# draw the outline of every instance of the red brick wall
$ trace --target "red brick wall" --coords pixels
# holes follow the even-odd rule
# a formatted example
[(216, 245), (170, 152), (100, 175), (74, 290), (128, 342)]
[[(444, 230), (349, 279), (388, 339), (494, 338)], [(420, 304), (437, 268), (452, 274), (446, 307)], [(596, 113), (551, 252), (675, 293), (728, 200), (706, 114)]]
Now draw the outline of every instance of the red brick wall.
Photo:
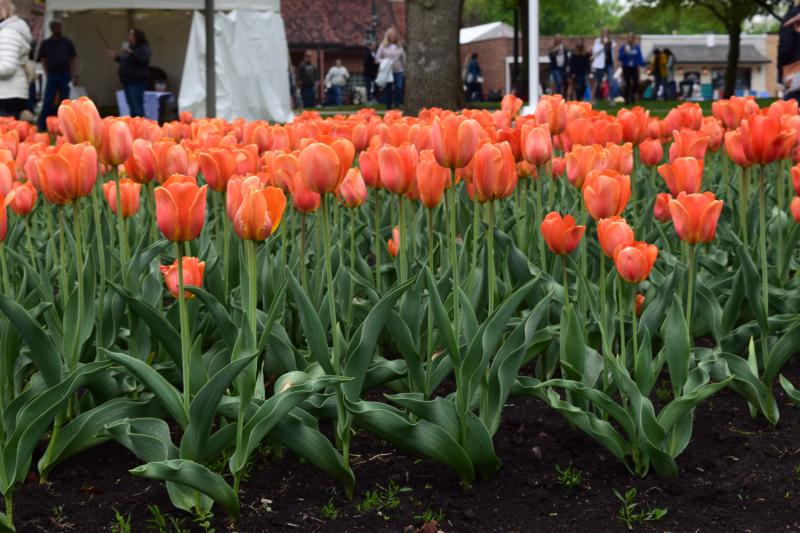
[(484, 96), (491, 91), (499, 90), (505, 93), (505, 58), (513, 55), (513, 39), (492, 39), (463, 45), (459, 48), (463, 67), (473, 52), (477, 53), (479, 62), (484, 80), (483, 86)]

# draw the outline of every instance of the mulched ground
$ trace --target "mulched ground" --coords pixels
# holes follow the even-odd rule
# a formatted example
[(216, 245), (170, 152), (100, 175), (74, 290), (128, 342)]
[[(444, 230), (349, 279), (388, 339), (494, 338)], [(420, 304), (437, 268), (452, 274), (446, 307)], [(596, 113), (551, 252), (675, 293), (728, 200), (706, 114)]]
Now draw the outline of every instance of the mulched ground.
[[(231, 529), (221, 512), (212, 521), (218, 531), (260, 532), (295, 531), (345, 532), (412, 531), (423, 526), (425, 509), (441, 515), (438, 528), (446, 532), (625, 531), (617, 516), (621, 504), (612, 492), (636, 487), (639, 506), (668, 510), (663, 519), (634, 526), (639, 531), (765, 532), (800, 531), (800, 408), (789, 405), (781, 391), (777, 394), (782, 416), (777, 429), (749, 416), (746, 402), (730, 391), (724, 391), (698, 407), (692, 441), (678, 461), (680, 472), (678, 479), (663, 479), (653, 475), (641, 480), (632, 477), (605, 450), (578, 431), (572, 430), (562, 417), (537, 400), (512, 398), (494, 444), (504, 466), (494, 478), (464, 489), (450, 471), (436, 464), (410, 455), (368, 435), (360, 434), (353, 441), (353, 466), (357, 481), (356, 498), (347, 502), (333, 480), (292, 457), (261, 454), (243, 486), (241, 517)], [(15, 522), (20, 532), (51, 531), (110, 532), (116, 510), (131, 517), (131, 531), (150, 531), (153, 526), (149, 505), (158, 505), (161, 512), (183, 520), (184, 527), (195, 527), (189, 518), (172, 508), (162, 485), (130, 476), (126, 471), (138, 464), (135, 458), (117, 444), (107, 444), (72, 458), (56, 469), (47, 487), (30, 480), (15, 493)], [(397, 508), (358, 512), (366, 491), (385, 489), (392, 482), (402, 488)], [(570, 490), (558, 483), (555, 467), (571, 464), (584, 473), (580, 488)], [(783, 372), (795, 384), (800, 386), (800, 359)], [(338, 518), (323, 518), (322, 507), (332, 499)], [(437, 531), (429, 523), (425, 533)]]

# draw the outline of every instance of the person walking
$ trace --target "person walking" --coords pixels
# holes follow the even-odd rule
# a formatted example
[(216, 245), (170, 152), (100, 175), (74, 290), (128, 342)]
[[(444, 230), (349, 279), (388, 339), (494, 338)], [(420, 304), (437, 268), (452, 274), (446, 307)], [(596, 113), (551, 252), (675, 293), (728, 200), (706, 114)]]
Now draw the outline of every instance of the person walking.
[(464, 82), (467, 89), (467, 101), (469, 102), (482, 101), (482, 75), (477, 53), (473, 53), (470, 57), (465, 69)]
[(782, 83), (784, 88), (784, 99), (800, 99), (800, 0), (796, 0), (795, 5), (790, 8), (784, 17), (779, 36), (777, 69), (778, 67), (778, 81)]
[(619, 49), (618, 59), (622, 67), (624, 84), (624, 96), (626, 105), (633, 105), (636, 101), (638, 93), (639, 77), (639, 71), (640, 67), (644, 66), (644, 62), (640, 47), (634, 34), (629, 32), (625, 43)]
[(554, 93), (563, 95), (566, 91), (566, 84), (568, 79), (567, 72), (569, 66), (571, 53), (563, 42), (561, 34), (556, 34), (552, 45), (549, 52), (550, 68), (550, 72), (553, 84)]
[(27, 107), (29, 91), (28, 77), (25, 68), (30, 50), (32, 37), (30, 29), (25, 21), (16, 15), (16, 8), (10, 0), (0, 0), (0, 116), (11, 116), (18, 118)]
[(387, 109), (402, 105), (403, 101), (405, 56), (405, 52), (396, 29), (394, 28), (389, 28), (386, 33), (383, 41), (376, 54), (376, 61), (380, 62), (385, 59), (391, 61), (392, 75), (392, 82), (386, 84), (385, 92)]
[(375, 82), (378, 72), (378, 64), (376, 61), (375, 55), (376, 51), (375, 44), (371, 44), (365, 53), (363, 61), (363, 69), (367, 93), (367, 101), (371, 103), (375, 101)]
[(334, 66), (331, 67), (325, 77), (325, 85), (328, 91), (328, 105), (343, 106), (343, 93), (346, 88), (350, 75), (347, 69), (343, 65), (341, 59), (336, 59)]
[(586, 50), (585, 45), (583, 40), (579, 40), (576, 45), (575, 49), (570, 57), (570, 62), (569, 71), (572, 81), (576, 100), (584, 100), (591, 66), (591, 58), (590, 53)]
[(312, 61), (312, 55), (311, 51), (306, 51), (304, 58), (298, 66), (298, 72), (300, 84), (301, 97), (304, 108), (311, 108), (315, 105), (316, 99), (316, 85), (318, 77), (317, 68)]
[(664, 96), (665, 100), (674, 100), (677, 92), (675, 78), (675, 57), (673, 53), (669, 48), (665, 48), (662, 53), (664, 66)]
[(604, 28), (599, 37), (595, 39), (592, 51), (592, 66), (595, 99), (602, 98), (602, 82), (605, 77), (608, 85), (607, 97), (610, 103), (613, 96), (614, 72), (614, 63), (613, 63), (615, 44), (610, 35), (608, 28)]
[(42, 108), (38, 118), (37, 124), (39, 131), (46, 131), (46, 121), (47, 117), (54, 115), (61, 100), (68, 99), (70, 95), (70, 82), (77, 84), (77, 70), (76, 66), (77, 58), (76, 48), (71, 40), (63, 36), (63, 23), (59, 20), (52, 20), (49, 26), (52, 35), (41, 43), (36, 60), (41, 63), (46, 75), (46, 80), (42, 103)]
[(150, 79), (149, 67), (151, 56), (151, 50), (144, 32), (137, 28), (131, 28), (127, 34), (127, 39), (121, 52), (109, 51), (109, 56), (119, 63), (118, 75), (121, 82), (129, 109), (130, 116), (135, 117), (144, 116), (144, 94)]

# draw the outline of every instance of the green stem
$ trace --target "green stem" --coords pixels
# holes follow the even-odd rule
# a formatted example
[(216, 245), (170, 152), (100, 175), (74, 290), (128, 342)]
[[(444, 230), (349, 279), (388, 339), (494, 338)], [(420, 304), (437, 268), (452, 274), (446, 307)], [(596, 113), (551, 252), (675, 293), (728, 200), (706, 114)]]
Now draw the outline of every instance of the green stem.
[(226, 202), (226, 192), (222, 192), (221, 196), (222, 200), (222, 206), (220, 216), (223, 222), (223, 268), (222, 272), (223, 276), (223, 290), (224, 300), (227, 305), (229, 299), (230, 283), (231, 272), (230, 265), (230, 236), (231, 226), (230, 221), (227, 215), (225, 206)]
[(112, 171), (115, 183), (116, 199), (116, 215), (120, 245), (121, 270), (123, 286), (128, 288), (128, 275), (127, 271), (129, 260), (128, 239), (125, 230), (125, 225), (123, 215), (121, 193), (119, 173), (115, 167)]
[(617, 277), (616, 281), (617, 287), (617, 299), (619, 318), (620, 348), (620, 355), (622, 364), (627, 366), (626, 349), (625, 319), (624, 316), (624, 292), (621, 278)]
[(155, 207), (154, 190), (155, 186), (153, 182), (149, 181), (146, 186), (147, 193), (146, 204), (148, 207), (148, 218), (150, 221), (150, 238), (152, 244), (158, 239), (157, 228), (156, 208)]
[[(55, 206), (46, 205), (44, 208), (48, 230), (49, 235), (55, 235), (55, 228), (51, 209), (60, 209)], [(55, 264), (58, 260), (59, 256), (57, 256), (56, 252), (56, 248), (55, 239), (51, 238), (48, 241), (48, 242), (53, 263)], [(59, 268), (60, 271), (63, 271), (63, 268)], [(47, 270), (46, 267), (46, 260), (45, 263), (45, 270)], [(59, 257), (63, 258), (63, 254)]]
[(67, 304), (67, 298), (69, 290), (67, 272), (67, 265), (65, 260), (66, 254), (66, 225), (64, 213), (64, 207), (61, 207), (58, 212), (59, 216), (60, 234), (59, 244), (60, 248), (60, 255), (58, 256), (54, 256), (54, 262), (59, 257), (61, 258), (61, 264), (58, 269), (60, 278), (62, 306), (62, 312), (66, 312)]
[[(450, 247), (453, 288), (453, 322), (454, 336), (458, 346), (460, 343), (460, 315), (459, 311), (460, 303), (460, 278), (458, 265), (457, 238), (457, 220), (456, 215), (457, 207), (455, 170), (451, 170), (451, 186), (447, 192), (447, 205), (449, 212)], [(462, 429), (466, 432), (466, 427)]]
[[(357, 224), (356, 208), (350, 208), (350, 264), (351, 270), (354, 274), (356, 271), (356, 248), (355, 244), (356, 240), (356, 222)], [(349, 298), (348, 303), (346, 325), (348, 338), (349, 338), (352, 330), (353, 322), (352, 318), (353, 312), (353, 307), (355, 284), (353, 274), (350, 277), (349, 292)]]
[[(82, 243), (82, 230), (80, 216), (80, 199), (76, 199), (73, 205), (73, 229), (75, 241), (76, 255), (76, 273), (78, 293), (78, 311), (76, 324), (83, 324), (83, 318), (84, 301), (83, 272), (84, 266)], [(72, 348), (72, 354), (70, 370), (74, 371), (77, 367), (80, 349), (80, 339), (76, 336), (76, 343)]]
[(2, 268), (2, 273), (3, 291), (6, 296), (10, 298), (13, 298), (11, 290), (11, 286), (7, 258), (5, 250), (5, 244), (2, 242), (0, 242), (0, 268)]
[(25, 228), (27, 247), (30, 259), (34, 272), (38, 274), (39, 273), (38, 262), (36, 258), (31, 235), (32, 231), (30, 225), (29, 220), (27, 216), (23, 217), (23, 221)]
[(569, 290), (568, 274), (567, 263), (567, 258), (565, 254), (560, 256), (561, 261), (562, 279), (562, 284), (564, 291), (564, 308), (568, 307), (570, 305)]
[[(786, 213), (784, 204), (785, 200), (784, 165), (784, 161), (778, 162), (776, 179), (777, 207), (780, 214)], [(778, 243), (777, 252), (778, 278), (781, 285), (783, 284), (783, 275), (785, 254), (784, 243), (784, 228), (780, 217), (778, 220)]]
[(376, 283), (376, 290), (380, 295), (381, 289), (381, 263), (383, 243), (380, 230), (381, 208), (381, 201), (380, 203), (381, 192), (377, 188), (374, 192), (375, 197), (374, 208), (374, 219), (375, 247)]
[(479, 239), (479, 228), (480, 224), (479, 217), (479, 206), (477, 194), (473, 194), (473, 227), (472, 231), (473, 241), (471, 257), (471, 271), (473, 272), (477, 271)]
[(633, 352), (634, 373), (636, 368), (638, 368), (638, 357), (639, 353), (638, 344), (638, 329), (636, 307), (636, 294), (637, 296), (636, 286), (631, 286), (632, 308), (631, 306), (632, 314), (632, 328)]
[(494, 310), (496, 287), (497, 281), (495, 275), (494, 240), (494, 219), (495, 201), (490, 199), (488, 206), (488, 225), (486, 237), (487, 241), (488, 284), (488, 316), (492, 315)]
[(408, 261), (407, 257), (408, 253), (408, 234), (406, 224), (406, 209), (404, 196), (398, 196), (399, 214), (400, 245), (398, 251), (400, 275), (399, 277), (401, 282), (407, 281), (408, 273)]
[(335, 303), (335, 289), (333, 279), (331, 262), (332, 258), (331, 253), (331, 243), (328, 201), (324, 194), (321, 199), (323, 230), (323, 243), (325, 256), (324, 259), (326, 278), (328, 289), (328, 299), (330, 322), (333, 331), (337, 326)]
[(749, 187), (749, 180), (750, 168), (742, 168), (740, 176), (740, 192), (738, 202), (739, 208), (740, 230), (740, 235), (741, 239), (745, 245), (748, 245), (748, 219)]
[(606, 330), (607, 320), (606, 297), (605, 291), (606, 277), (605, 255), (601, 250), (600, 259), (600, 292), (599, 296), (601, 319), (601, 327), (603, 355), (603, 374), (602, 376), (603, 390), (607, 390), (608, 367), (606, 357), (608, 354), (608, 342)]
[(542, 198), (541, 199), (542, 184), (539, 177), (532, 180), (535, 198), (535, 206), (536, 212), (534, 218), (536, 222), (536, 232), (539, 250), (540, 262), (542, 272), (546, 272), (547, 268), (546, 263), (546, 256), (545, 245), (542, 232), (538, 229), (543, 217)]
[[(433, 342), (434, 320), (433, 313), (433, 308), (429, 300), (428, 308), (427, 312), (428, 318), (427, 353), (427, 358), (425, 372), (425, 380), (423, 393), (426, 400), (430, 398), (430, 386), (432, 374), (433, 360), (433, 351), (434, 347)], [(433, 224), (433, 209), (428, 209), (428, 260), (429, 268), (433, 274), (434, 264)]]
[(178, 299), (180, 323), (182, 376), (183, 394), (183, 403), (185, 411), (188, 415), (190, 404), (191, 390), (190, 371), (190, 356), (191, 344), (190, 337), (188, 313), (185, 296), (184, 281), (183, 261), (185, 246), (185, 242), (176, 242), (177, 257), (178, 263)]
[(306, 213), (302, 213), (300, 223), (301, 247), (299, 255), (299, 259), (301, 274), (301, 281), (304, 292), (308, 293), (307, 278), (306, 253)]
[(688, 267), (687, 292), (686, 315), (686, 320), (689, 331), (690, 340), (692, 338), (691, 334), (694, 296), (695, 291), (696, 273), (696, 245), (692, 244), (689, 248), (688, 261), (687, 259)]
[[(766, 166), (762, 164), (761, 169), (759, 185), (759, 242), (761, 266), (762, 301), (763, 303), (765, 316), (769, 317), (768, 268), (766, 240)], [(768, 357), (767, 347), (768, 331), (762, 331), (761, 339), (762, 349), (762, 356), (766, 365)]]
[[(100, 278), (98, 287), (101, 305), (104, 301), (105, 297), (106, 279), (106, 254), (105, 244), (103, 240), (100, 203), (98, 190), (99, 186), (92, 188), (92, 205), (96, 251), (98, 256), (98, 261), (100, 272)], [(96, 343), (98, 347), (102, 344), (101, 340), (102, 336), (103, 326), (105, 319), (105, 313), (102, 312), (98, 314), (98, 322), (96, 330)]]
[(5, 508), (5, 512), (6, 518), (9, 524), (13, 524), (13, 488), (9, 488), (7, 492), (4, 495)]

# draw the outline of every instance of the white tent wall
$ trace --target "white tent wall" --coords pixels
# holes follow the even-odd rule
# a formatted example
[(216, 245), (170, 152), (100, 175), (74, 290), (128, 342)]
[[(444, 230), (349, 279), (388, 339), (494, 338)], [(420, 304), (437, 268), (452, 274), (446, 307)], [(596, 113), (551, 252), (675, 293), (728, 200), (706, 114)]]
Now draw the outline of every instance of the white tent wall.
[[(125, 11), (82, 11), (54, 15), (64, 20), (64, 34), (75, 42), (79, 58), (80, 85), (85, 87), (90, 97), (100, 106), (116, 106), (115, 91), (121, 88), (117, 73), (119, 64), (108, 57), (107, 49), (120, 50), (128, 30), (129, 20)], [(136, 11), (133, 16), (133, 24), (145, 32), (152, 50), (151, 65), (162, 69), (167, 73), (169, 89), (177, 94), (186, 54), (186, 44), (189, 38), (191, 11)]]
[[(288, 50), (282, 18), (279, 13), (256, 11), (237, 10), (226, 13), (217, 12), (215, 20), (216, 63), (217, 85), (217, 115), (224, 118), (267, 119), (280, 122), (292, 121), (289, 89)], [(206, 103), (205, 40), (205, 16), (195, 10), (184, 67), (179, 100), (179, 109), (192, 112), (197, 117), (205, 116)]]

